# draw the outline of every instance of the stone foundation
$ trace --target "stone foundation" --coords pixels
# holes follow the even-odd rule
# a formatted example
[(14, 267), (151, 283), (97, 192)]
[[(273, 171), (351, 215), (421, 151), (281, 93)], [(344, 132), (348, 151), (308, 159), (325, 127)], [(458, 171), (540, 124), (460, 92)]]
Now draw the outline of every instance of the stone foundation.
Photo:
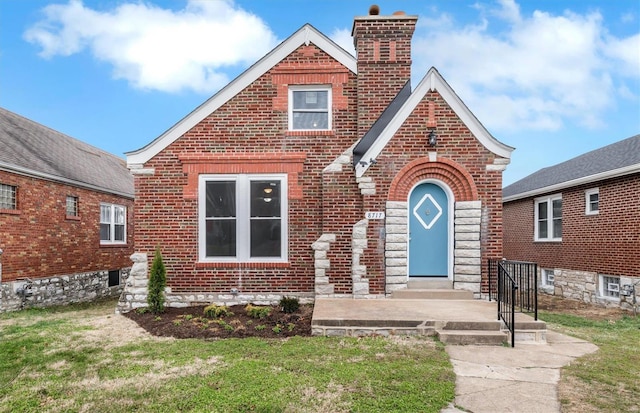
[[(628, 310), (633, 310), (633, 296), (625, 296), (622, 292), (624, 285), (630, 285), (640, 282), (640, 280), (636, 278), (620, 276), (620, 297), (604, 297), (600, 295), (599, 288), (599, 274), (594, 272), (560, 269), (554, 269), (554, 282), (553, 286), (541, 286), (539, 291), (566, 298), (601, 306), (614, 308), (619, 307)], [(636, 302), (640, 310), (640, 284), (636, 284)], [(539, 279), (542, 279), (541, 270), (540, 268)]]
[(105, 270), (44, 278), (32, 279), (23, 279), (5, 282), (0, 282), (0, 312), (17, 310), (34, 307), (46, 307), (92, 301), (96, 299), (110, 297), (117, 297), (122, 292), (122, 280), (127, 278), (130, 268), (120, 269), (120, 285), (109, 287), (109, 271)]

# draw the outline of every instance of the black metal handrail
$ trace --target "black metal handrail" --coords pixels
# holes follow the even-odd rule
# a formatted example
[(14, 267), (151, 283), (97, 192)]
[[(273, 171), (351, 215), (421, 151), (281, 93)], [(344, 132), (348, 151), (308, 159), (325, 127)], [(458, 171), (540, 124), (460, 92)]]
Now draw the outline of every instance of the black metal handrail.
[(516, 309), (522, 313), (532, 313), (537, 321), (537, 264), (529, 262), (501, 260), (494, 260), (488, 259), (489, 300), (495, 299), (498, 303), (498, 320), (503, 320), (511, 335), (511, 345), (515, 346), (515, 315)]
[(518, 286), (507, 270), (500, 261), (497, 266), (498, 268), (497, 286), (498, 308), (498, 320), (502, 320), (509, 331), (511, 338), (511, 346), (515, 347), (515, 314), (516, 292), (518, 290)]

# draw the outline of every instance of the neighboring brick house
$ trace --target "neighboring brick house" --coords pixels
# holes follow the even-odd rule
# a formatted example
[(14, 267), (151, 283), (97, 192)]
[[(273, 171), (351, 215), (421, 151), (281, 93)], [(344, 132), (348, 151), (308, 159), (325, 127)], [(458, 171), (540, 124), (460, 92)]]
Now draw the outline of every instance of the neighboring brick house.
[(472, 291), (479, 297), (487, 279), (486, 259), (502, 257), (502, 175), (513, 149), (492, 137), (433, 67), (415, 89), (411, 90), (411, 39), (418, 18), (400, 12), (385, 16), (372, 14), (354, 19), (353, 34), (358, 60), (307, 24), (161, 136), (143, 148), (127, 154), (128, 165), (136, 179), (136, 250), (151, 259), (155, 246), (160, 246), (167, 268), (169, 305), (187, 305), (201, 302), (274, 301), (285, 294), (311, 299), (315, 297), (382, 297), (398, 289), (407, 288), (410, 280), (446, 281), (437, 285)]
[(122, 289), (120, 285), (122, 277), (127, 275), (131, 264), (130, 257), (133, 251), (133, 179), (124, 160), (4, 109), (0, 108), (0, 254), (0, 310), (10, 310), (33, 306), (43, 306), (91, 300), (98, 297), (119, 294)]
[(504, 257), (508, 259), (531, 261), (538, 263), (542, 290), (549, 293), (592, 303), (631, 308), (633, 300), (631, 292), (640, 282), (640, 134), (587, 153), (557, 165), (545, 168), (503, 189)]

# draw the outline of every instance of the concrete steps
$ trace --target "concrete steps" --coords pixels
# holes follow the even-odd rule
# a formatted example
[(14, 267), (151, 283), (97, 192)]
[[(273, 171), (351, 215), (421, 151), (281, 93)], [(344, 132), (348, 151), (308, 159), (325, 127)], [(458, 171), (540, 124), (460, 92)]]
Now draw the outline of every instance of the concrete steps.
[(429, 299), (450, 300), (462, 300), (473, 299), (473, 293), (465, 290), (441, 289), (404, 289), (400, 290), (392, 291), (391, 299), (421, 299), (425, 300)]
[(501, 345), (508, 341), (508, 334), (502, 330), (502, 323), (497, 321), (453, 321), (437, 323), (435, 332), (440, 341), (447, 344), (468, 345), (472, 344), (477, 345)]

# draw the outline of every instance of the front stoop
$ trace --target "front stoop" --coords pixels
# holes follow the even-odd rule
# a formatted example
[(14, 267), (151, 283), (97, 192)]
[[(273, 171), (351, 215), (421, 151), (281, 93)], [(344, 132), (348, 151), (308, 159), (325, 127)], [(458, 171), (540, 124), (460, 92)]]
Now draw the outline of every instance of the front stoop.
[(451, 300), (470, 300), (474, 298), (472, 291), (447, 289), (402, 289), (393, 291), (391, 297), (393, 299), (421, 299), (426, 300), (430, 299)]

